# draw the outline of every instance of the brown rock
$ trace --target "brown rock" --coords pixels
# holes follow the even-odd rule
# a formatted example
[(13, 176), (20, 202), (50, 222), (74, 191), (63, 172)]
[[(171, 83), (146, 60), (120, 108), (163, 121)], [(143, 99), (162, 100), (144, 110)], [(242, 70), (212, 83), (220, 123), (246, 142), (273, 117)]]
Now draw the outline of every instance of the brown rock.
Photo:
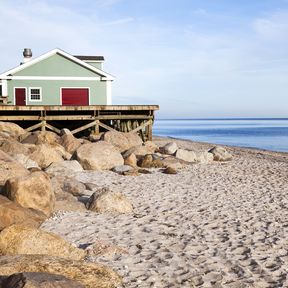
[(168, 167), (172, 168), (176, 170), (181, 169), (189, 165), (189, 162), (183, 161), (185, 160), (178, 159), (172, 156), (168, 157), (167, 157), (162, 160), (163, 165), (168, 168)]
[(73, 197), (71, 194), (65, 193), (66, 194), (61, 196), (62, 199), (57, 200), (55, 204), (55, 211), (62, 211), (81, 212), (85, 212), (88, 210), (85, 208), (85, 204), (77, 200), (77, 198)]
[(35, 272), (24, 272), (22, 273), (13, 274), (9, 276), (4, 276), (0, 278), (0, 288), (85, 288), (85, 286), (79, 282), (67, 278), (61, 275), (47, 273)]
[(104, 256), (102, 255), (109, 256), (113, 256), (115, 253), (120, 254), (129, 254), (128, 250), (124, 248), (120, 247), (104, 241), (102, 240), (97, 240), (97, 241), (90, 245), (85, 249), (87, 256)]
[(123, 152), (135, 146), (141, 145), (142, 141), (140, 137), (135, 133), (125, 133), (119, 132), (109, 131), (105, 133), (104, 133), (101, 139), (113, 145), (118, 151)]
[(148, 154), (153, 154), (157, 149), (158, 148), (156, 144), (155, 145), (152, 141), (148, 141), (144, 143), (143, 144), (132, 147), (129, 149), (123, 154), (123, 158), (125, 158), (129, 156), (129, 155), (133, 153), (134, 154), (138, 157), (139, 156), (144, 156)]
[(58, 143), (60, 138), (56, 133), (49, 131), (44, 131), (46, 132), (40, 131), (36, 131), (27, 135), (21, 142), (23, 143), (39, 145), (42, 144), (51, 144)]
[(4, 256), (0, 258), (0, 275), (10, 275), (15, 273), (28, 272), (42, 272), (62, 275), (70, 279), (83, 283), (86, 288), (115, 288), (120, 286), (122, 281), (119, 275), (111, 269), (102, 265), (94, 263), (89, 263), (82, 261), (71, 260), (45, 255), (18, 255), (16, 256)]
[(12, 156), (16, 154), (21, 154), (28, 155), (30, 152), (29, 147), (23, 144), (22, 144), (15, 140), (10, 139), (6, 139), (1, 141), (0, 142), (0, 150)]
[(55, 197), (50, 180), (47, 174), (40, 172), (34, 172), (29, 175), (18, 177), (12, 178), (7, 181), (4, 188), (4, 192), (7, 197), (11, 200), (26, 208), (32, 208), (43, 212), (45, 215), (50, 216), (54, 210), (55, 202)]
[(177, 172), (174, 168), (170, 167), (168, 167), (164, 169), (163, 172), (165, 174), (177, 174)]
[(149, 154), (147, 154), (138, 161), (138, 166), (142, 168), (163, 168), (164, 166), (163, 162), (162, 164), (162, 159), (158, 158), (154, 158), (153, 155)]
[(15, 137), (15, 138), (21, 135), (26, 133), (26, 131), (22, 128), (16, 124), (15, 123), (7, 122), (0, 122), (0, 132), (6, 133), (10, 135), (10, 137)]
[(77, 149), (75, 153), (75, 156), (85, 170), (107, 170), (111, 169), (116, 166), (124, 164), (124, 160), (119, 151), (118, 151), (110, 144), (104, 141), (101, 141), (89, 144), (84, 144)]
[(0, 186), (3, 186), (8, 179), (25, 175), (29, 175), (29, 172), (24, 166), (17, 162), (7, 154), (0, 150)]
[(79, 260), (84, 259), (85, 255), (85, 251), (81, 249), (75, 247), (71, 244), (59, 236), (53, 233), (44, 231), (39, 229), (28, 227), (20, 225), (13, 225), (6, 228), (0, 232), (0, 250), (3, 255), (33, 254), (38, 254), (56, 256), (69, 259), (75, 260)]
[(11, 201), (7, 198), (1, 195), (0, 196), (0, 231), (6, 227), (7, 227), (14, 224), (19, 224), (34, 227), (39, 227), (40, 224), (46, 219), (46, 215), (36, 210), (23, 208), (23, 207)]
[(137, 167), (137, 159), (134, 153), (129, 154), (131, 155), (126, 156), (126, 158), (124, 158), (124, 164), (127, 165), (131, 166), (132, 167)]
[(51, 163), (56, 162), (64, 161), (57, 151), (48, 145), (46, 144), (40, 144), (42, 145), (37, 145), (37, 147), (35, 151), (30, 155), (30, 159), (31, 159), (38, 163), (39, 167), (43, 169), (47, 168)]
[(100, 213), (129, 213), (133, 212), (133, 207), (131, 203), (126, 196), (118, 192), (113, 192), (111, 191), (107, 188), (103, 188), (93, 193), (86, 204), (86, 208), (92, 211)]
[(81, 142), (71, 134), (72, 135), (66, 134), (62, 136), (61, 135), (60, 141), (59, 143), (64, 147), (67, 152), (72, 154), (81, 146)]

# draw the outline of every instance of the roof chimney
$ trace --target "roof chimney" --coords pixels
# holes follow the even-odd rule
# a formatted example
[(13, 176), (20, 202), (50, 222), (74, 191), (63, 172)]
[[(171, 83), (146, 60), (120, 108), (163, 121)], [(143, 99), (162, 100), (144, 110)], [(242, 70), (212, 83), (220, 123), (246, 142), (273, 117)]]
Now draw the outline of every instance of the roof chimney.
[(26, 63), (30, 61), (32, 57), (32, 52), (30, 48), (24, 48), (23, 54), (24, 58), (23, 63)]

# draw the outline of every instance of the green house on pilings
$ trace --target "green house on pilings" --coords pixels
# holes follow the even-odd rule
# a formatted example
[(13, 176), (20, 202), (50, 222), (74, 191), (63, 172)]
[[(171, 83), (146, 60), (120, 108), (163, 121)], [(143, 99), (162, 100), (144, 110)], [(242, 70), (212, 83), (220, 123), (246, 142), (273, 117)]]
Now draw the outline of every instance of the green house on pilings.
[(55, 49), (45, 54), (33, 59), (31, 49), (25, 48), (23, 53), (24, 59), (19, 66), (4, 73), (0, 74), (0, 98), (3, 104), (20, 106), (31, 105), (51, 105), (74, 106), (81, 105), (85, 106), (94, 105), (112, 105), (111, 94), (111, 84), (114, 79), (114, 77), (102, 70), (104, 60), (104, 56), (74, 56), (59, 49)]

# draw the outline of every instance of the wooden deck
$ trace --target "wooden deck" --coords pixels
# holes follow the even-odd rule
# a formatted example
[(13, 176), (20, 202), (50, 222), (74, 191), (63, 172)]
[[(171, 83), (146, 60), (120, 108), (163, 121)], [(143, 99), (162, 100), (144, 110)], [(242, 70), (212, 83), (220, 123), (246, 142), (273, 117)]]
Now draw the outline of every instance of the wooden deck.
[(15, 122), (24, 128), (29, 132), (38, 129), (44, 130), (49, 129), (59, 134), (62, 128), (69, 127), (74, 134), (87, 130), (91, 133), (98, 134), (102, 131), (118, 131), (130, 133), (139, 132), (144, 140), (152, 140), (152, 130), (155, 111), (160, 109), (158, 105), (101, 105), (79, 106), (35, 106), (24, 106), (0, 105), (0, 121), (4, 121)]

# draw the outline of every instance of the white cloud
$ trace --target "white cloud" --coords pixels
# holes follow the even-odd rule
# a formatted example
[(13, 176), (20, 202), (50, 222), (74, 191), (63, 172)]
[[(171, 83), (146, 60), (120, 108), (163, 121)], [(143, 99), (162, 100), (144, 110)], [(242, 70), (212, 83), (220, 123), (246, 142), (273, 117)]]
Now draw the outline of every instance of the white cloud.
[[(178, 116), (206, 117), (219, 116), (226, 111), (234, 112), (238, 109), (244, 112), (248, 102), (255, 110), (260, 109), (258, 103), (268, 103), (265, 107), (273, 107), (277, 111), (277, 99), (282, 100), (287, 93), (287, 88), (283, 77), (288, 73), (288, 54), (283, 37), (287, 40), (287, 12), (278, 12), (270, 16), (252, 21), (251, 30), (231, 31), (225, 29), (209, 30), (199, 29), (191, 19), (191, 25), (162, 22), (155, 19), (146, 20), (127, 13), (106, 13), (114, 5), (119, 4), (120, 0), (104, 1), (100, 0), (87, 12), (75, 8), (79, 1), (72, 1), (74, 6), (67, 6), (59, 1), (27, 1), (19, 0), (16, 5), (7, 1), (0, 1), (0, 20), (6, 25), (0, 25), (0, 53), (6, 57), (1, 57), (1, 70), (8, 70), (20, 62), (23, 47), (31, 47), (35, 57), (56, 47), (60, 48), (72, 54), (85, 54), (104, 55), (106, 59), (105, 67), (107, 71), (116, 76), (116, 80), (113, 84), (113, 98), (115, 104), (124, 104), (159, 103), (162, 108), (159, 114), (169, 116), (177, 110), (181, 111)], [(193, 12), (202, 16), (207, 13), (203, 8)], [(270, 100), (272, 94), (274, 101)]]
[(253, 26), (258, 35), (265, 40), (284, 42), (288, 42), (288, 11), (278, 11), (272, 15), (264, 18), (259, 18), (254, 21)]

